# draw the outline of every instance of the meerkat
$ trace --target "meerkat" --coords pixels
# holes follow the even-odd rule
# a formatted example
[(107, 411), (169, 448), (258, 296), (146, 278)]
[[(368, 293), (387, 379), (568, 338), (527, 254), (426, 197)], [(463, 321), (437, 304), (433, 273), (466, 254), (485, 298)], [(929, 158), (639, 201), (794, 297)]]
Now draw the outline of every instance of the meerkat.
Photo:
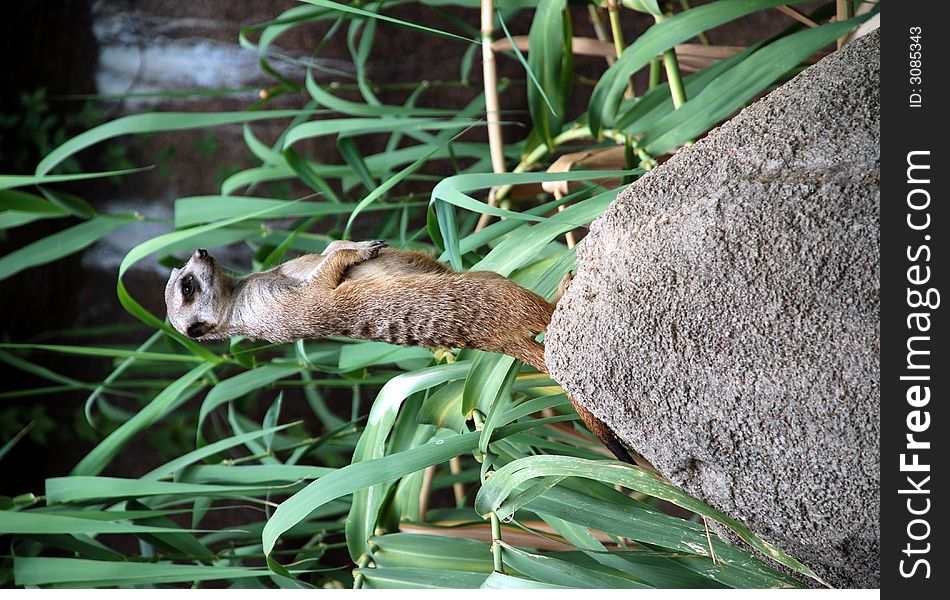
[[(547, 374), (543, 346), (534, 338), (548, 327), (557, 301), (570, 280), (564, 279), (552, 303), (492, 271), (455, 272), (426, 253), (389, 248), (380, 240), (358, 242), (334, 241), (320, 254), (307, 254), (268, 270), (231, 278), (207, 251), (199, 248), (182, 268), (173, 269), (164, 291), (169, 321), (177, 331), (200, 342), (222, 340), (239, 335), (275, 343), (332, 336), (340, 336), (437, 349), (468, 348), (507, 354)], [(571, 398), (582, 421), (620, 461), (633, 462), (621, 441), (604, 423)]]

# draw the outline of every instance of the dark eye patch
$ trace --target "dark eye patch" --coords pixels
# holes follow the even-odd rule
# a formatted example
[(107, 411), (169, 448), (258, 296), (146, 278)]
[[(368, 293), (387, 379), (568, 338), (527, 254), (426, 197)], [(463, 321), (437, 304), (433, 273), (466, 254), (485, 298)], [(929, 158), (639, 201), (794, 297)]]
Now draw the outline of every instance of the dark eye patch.
[(186, 275), (181, 282), (181, 289), (185, 302), (191, 301), (199, 289), (194, 277), (191, 275)]

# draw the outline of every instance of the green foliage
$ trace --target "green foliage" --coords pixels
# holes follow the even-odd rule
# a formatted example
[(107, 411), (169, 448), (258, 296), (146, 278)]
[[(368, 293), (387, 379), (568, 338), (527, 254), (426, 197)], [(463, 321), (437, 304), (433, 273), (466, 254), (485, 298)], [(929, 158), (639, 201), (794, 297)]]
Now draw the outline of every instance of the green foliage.
[[(405, 104), (384, 105), (367, 68), (376, 35), (439, 35), (446, 44), (471, 45), (459, 70), (466, 79), (477, 52), (470, 23), (455, 33), (406, 22), (379, 12), (393, 3), (308, 1), (240, 34), (240, 44), (259, 53), (262, 70), (275, 78), (267, 98), (244, 111), (224, 113), (147, 113), (120, 117), (67, 139), (41, 127), (44, 157), (31, 175), (0, 175), (0, 226), (7, 230), (41, 219), (81, 219), (0, 259), (0, 279), (80, 251), (118, 227), (136, 227), (137, 215), (98, 214), (83, 200), (58, 190), (56, 184), (86, 178), (130, 175), (130, 169), (68, 174), (78, 152), (123, 136), (241, 124), (254, 166), (218, 164), (218, 192), (175, 201), (173, 230), (138, 245), (123, 259), (116, 292), (121, 306), (152, 330), (137, 348), (88, 343), (0, 343), (2, 361), (53, 384), (35, 393), (85, 392), (85, 418), (97, 433), (96, 445), (67, 476), (48, 478), (42, 494), (0, 498), (0, 532), (10, 544), (0, 569), (15, 586), (146, 587), (225, 580), (231, 587), (619, 587), (797, 587), (803, 584), (779, 571), (778, 564), (817, 580), (811, 570), (727, 516), (646, 471), (607, 460), (555, 382), (509, 357), (479, 352), (454, 353), (343, 339), (308, 341), (278, 346), (239, 339), (217, 346), (198, 346), (146, 309), (124, 282), (129, 267), (154, 255), (163, 266), (177, 264), (195, 248), (243, 244), (259, 269), (275, 264), (291, 252), (320, 252), (334, 239), (357, 230), (392, 245), (432, 251), (457, 269), (495, 270), (549, 298), (576, 256), (562, 236), (595, 220), (619, 192), (616, 181), (638, 177), (662, 155), (706, 132), (858, 22), (797, 27), (682, 80), (688, 101), (675, 111), (667, 83), (636, 98), (623, 98), (629, 77), (673, 46), (740, 16), (789, 2), (765, 0), (720, 0), (663, 19), (658, 2), (624, 1), (624, 6), (662, 17), (626, 49), (595, 85), (586, 114), (568, 122), (565, 108), (578, 83), (571, 63), (572, 12), (564, 1), (498, 3), (505, 28), (519, 10), (533, 10), (524, 69), (533, 134), (503, 149), (512, 173), (491, 174), (490, 148), (470, 133), (484, 127), (484, 95), (451, 109), (426, 107), (439, 87), (411, 81)], [(325, 39), (349, 48), (356, 71), (345, 84), (321, 85), (320, 78), (349, 76), (314, 64), (302, 82), (288, 79), (275, 68), (271, 44), (296, 27), (321, 21), (330, 27)], [(567, 143), (595, 150), (625, 145), (624, 160), (602, 171), (540, 174)], [(94, 383), (67, 378), (37, 364), (46, 352), (113, 360), (112, 374)], [(0, 461), (27, 435), (40, 442), (53, 428), (44, 414), (5, 411)], [(168, 462), (151, 470), (107, 477), (119, 457), (149, 438)], [(572, 181), (568, 194), (521, 205), (505, 197), (511, 186)], [(341, 160), (325, 165), (308, 156), (302, 141), (333, 138)], [(699, 518), (717, 521), (743, 539), (751, 550), (728, 545), (706, 529)], [(255, 122), (280, 119), (288, 125), (272, 146), (254, 134)], [(369, 134), (386, 142), (386, 151), (364, 156), (355, 140)], [(210, 130), (193, 149), (210, 162), (220, 145)], [(267, 110), (268, 100), (284, 94), (299, 99), (300, 110)], [(658, 499), (676, 504), (697, 515), (689, 520), (656, 509)], [(135, 538), (139, 552), (121, 553), (112, 542), (117, 535)], [(24, 119), (41, 119), (43, 98), (31, 97)], [(159, 173), (167, 179), (174, 149), (159, 153)], [(307, 418), (289, 423), (284, 415), (294, 401)], [(294, 202), (286, 198), (299, 186), (317, 194)], [(456, 3), (477, 17), (478, 1)], [(338, 91), (346, 85), (362, 99), (345, 99)], [(482, 215), (499, 219), (476, 228)], [(433, 497), (452, 508), (430, 508)], [(489, 189), (503, 202), (487, 204)], [(432, 11), (444, 3), (422, 1)], [(349, 406), (330, 403), (349, 396)], [(495, 543), (479, 541), (489, 531)]]

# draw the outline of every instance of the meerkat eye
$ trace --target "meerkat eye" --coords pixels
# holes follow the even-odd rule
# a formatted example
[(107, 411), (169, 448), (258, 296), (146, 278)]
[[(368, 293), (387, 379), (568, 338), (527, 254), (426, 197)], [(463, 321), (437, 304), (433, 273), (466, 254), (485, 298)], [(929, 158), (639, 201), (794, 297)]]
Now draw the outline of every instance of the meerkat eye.
[(182, 281), (181, 288), (183, 297), (186, 301), (190, 301), (193, 297), (195, 293), (194, 279), (192, 275), (187, 275)]

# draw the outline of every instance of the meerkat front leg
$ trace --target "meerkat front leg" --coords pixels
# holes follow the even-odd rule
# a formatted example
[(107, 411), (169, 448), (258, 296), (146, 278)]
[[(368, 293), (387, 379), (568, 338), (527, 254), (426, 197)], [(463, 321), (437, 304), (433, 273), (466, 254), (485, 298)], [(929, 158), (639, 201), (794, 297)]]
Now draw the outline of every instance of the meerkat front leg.
[(342, 283), (344, 274), (348, 268), (361, 262), (375, 258), (379, 252), (387, 244), (382, 239), (362, 242), (355, 242), (339, 241), (331, 243), (324, 252), (325, 257), (310, 276), (311, 283), (328, 289), (334, 289)]
[(387, 244), (382, 240), (359, 241), (335, 240), (329, 244), (321, 254), (323, 256), (327, 256), (337, 251), (345, 249), (362, 251), (374, 249), (378, 250)]
[(381, 247), (385, 247), (385, 242), (378, 240), (361, 242), (343, 241), (335, 241), (328, 245), (322, 254), (307, 254), (284, 263), (277, 268), (280, 274), (303, 283), (310, 283), (324, 270), (328, 257), (342, 251), (355, 252), (360, 254), (350, 254), (352, 261), (359, 262), (375, 257)]

